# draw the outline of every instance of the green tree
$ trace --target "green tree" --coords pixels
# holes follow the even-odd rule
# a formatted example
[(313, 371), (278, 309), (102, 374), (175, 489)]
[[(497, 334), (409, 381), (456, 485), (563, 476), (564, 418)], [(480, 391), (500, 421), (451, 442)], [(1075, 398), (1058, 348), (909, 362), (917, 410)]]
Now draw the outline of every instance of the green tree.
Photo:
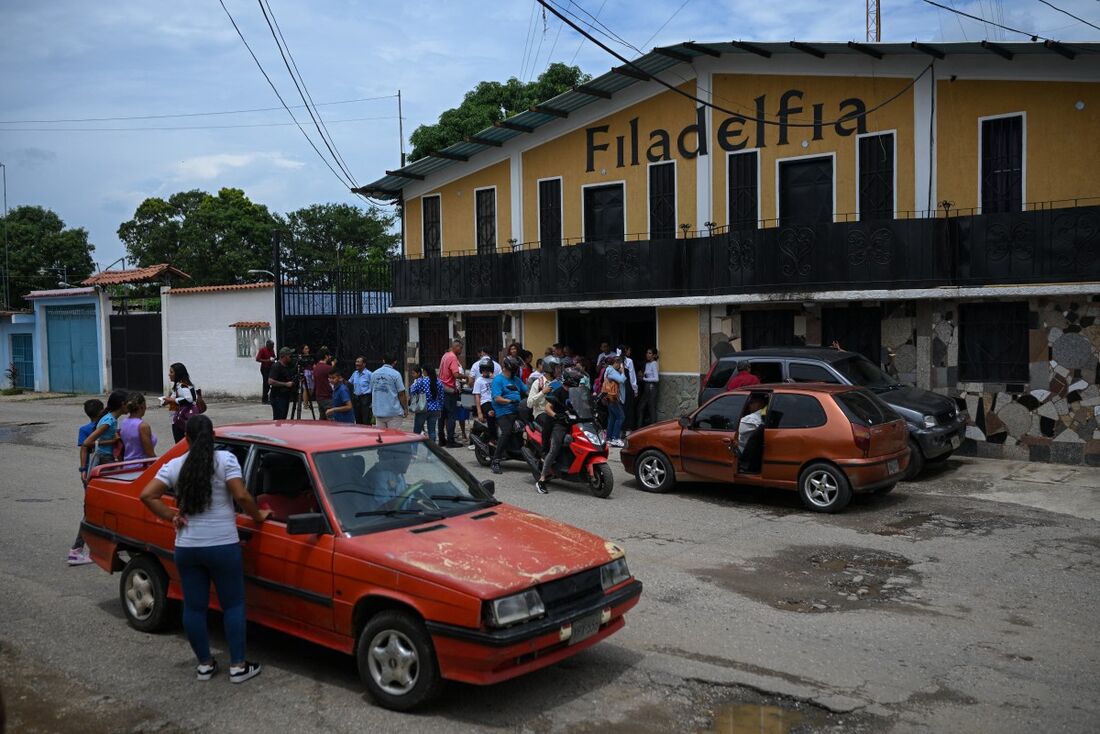
[(533, 82), (523, 82), (513, 76), (505, 82), (483, 81), (466, 94), (460, 106), (443, 111), (436, 124), (419, 126), (409, 138), (413, 148), (408, 160), (413, 161), (434, 151), (443, 149), (490, 126), (495, 122), (517, 114), (591, 79), (577, 67), (558, 62), (553, 64)]
[(316, 204), (287, 213), (285, 220), (287, 236), (283, 238), (282, 264), (285, 270), (343, 270), (367, 272), (374, 266), (395, 256), (401, 237), (393, 231), (396, 220), (395, 216), (375, 207), (364, 209), (348, 204)]
[(88, 242), (88, 232), (82, 228), (67, 228), (62, 219), (54, 212), (39, 206), (19, 206), (9, 211), (6, 219), (0, 216), (0, 223), (7, 229), (8, 257), (10, 264), (11, 307), (28, 307), (23, 297), (32, 290), (55, 288), (60, 281), (77, 285), (92, 273), (94, 266), (91, 254), (95, 247)]
[(146, 199), (136, 210), (134, 218), (120, 225), (118, 235), (129, 255), (139, 267), (167, 262), (192, 276), (189, 285), (226, 284), (238, 282), (246, 277), (248, 269), (270, 269), (272, 260), (272, 237), (281, 221), (263, 205), (252, 202), (240, 189), (224, 188), (215, 195), (196, 190), (177, 193), (165, 200), (158, 197)]

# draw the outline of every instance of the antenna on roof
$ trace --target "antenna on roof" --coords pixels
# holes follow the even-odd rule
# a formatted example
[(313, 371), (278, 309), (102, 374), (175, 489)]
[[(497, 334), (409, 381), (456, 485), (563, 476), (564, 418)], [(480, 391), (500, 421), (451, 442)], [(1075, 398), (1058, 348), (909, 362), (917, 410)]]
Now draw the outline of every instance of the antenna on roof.
[(866, 0), (866, 42), (880, 42), (881, 38), (880, 0)]

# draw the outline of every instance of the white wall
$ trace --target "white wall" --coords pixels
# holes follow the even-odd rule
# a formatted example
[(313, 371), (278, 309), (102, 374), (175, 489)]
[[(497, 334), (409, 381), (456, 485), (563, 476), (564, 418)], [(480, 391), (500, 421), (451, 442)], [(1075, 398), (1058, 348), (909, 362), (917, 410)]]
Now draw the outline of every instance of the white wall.
[(171, 294), (168, 289), (162, 290), (162, 341), (164, 352), (163, 361), (166, 381), (168, 366), (179, 361), (186, 366), (195, 385), (203, 390), (205, 395), (227, 394), (238, 396), (259, 396), (261, 388), (259, 366), (252, 353), (246, 358), (237, 358), (236, 330), (228, 324), (246, 321), (265, 321), (272, 324), (272, 338), (274, 338), (275, 310), (274, 288)]

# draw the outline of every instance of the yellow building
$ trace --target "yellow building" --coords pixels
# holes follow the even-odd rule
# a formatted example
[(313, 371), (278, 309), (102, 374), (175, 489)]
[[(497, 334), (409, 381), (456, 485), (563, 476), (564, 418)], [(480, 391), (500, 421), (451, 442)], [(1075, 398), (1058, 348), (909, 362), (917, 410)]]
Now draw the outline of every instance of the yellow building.
[[(661, 350), (661, 411), (668, 416), (693, 405), (716, 350), (839, 342), (884, 364), (904, 380), (952, 394), (981, 414), (972, 437), (1012, 455), (1044, 458), (1057, 435), (1074, 430), (1082, 445), (1073, 457), (1100, 452), (1080, 405), (1071, 409), (1068, 386), (1084, 380), (1095, 389), (1099, 329), (1071, 326), (1099, 317), (1100, 228), (1100, 44), (885, 44), (688, 43), (662, 48), (375, 181), (362, 192), (403, 201), (404, 254), (395, 271), (393, 312), (407, 315), (421, 361), (435, 361), (452, 335), (498, 350), (514, 338), (537, 354), (556, 341), (593, 356), (602, 340)], [(1045, 410), (1056, 377), (1065, 383), (1056, 415), (1063, 428), (1031, 435), (1021, 419), (1001, 432), (997, 394), (1049, 393), (1031, 412)], [(1092, 356), (1060, 363), (1050, 353), (1067, 334), (1080, 334)], [(994, 349), (977, 337), (990, 322), (1002, 329)]]

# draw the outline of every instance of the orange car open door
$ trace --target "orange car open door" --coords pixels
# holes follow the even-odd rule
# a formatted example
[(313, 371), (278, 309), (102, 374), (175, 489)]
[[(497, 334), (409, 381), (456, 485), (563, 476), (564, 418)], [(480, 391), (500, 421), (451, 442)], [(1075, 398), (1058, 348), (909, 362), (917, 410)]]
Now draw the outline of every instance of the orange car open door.
[(736, 474), (736, 431), (747, 396), (743, 394), (726, 394), (718, 397), (701, 407), (692, 417), (691, 425), (681, 430), (681, 455), (684, 468), (687, 472), (699, 477), (724, 482), (733, 482)]

